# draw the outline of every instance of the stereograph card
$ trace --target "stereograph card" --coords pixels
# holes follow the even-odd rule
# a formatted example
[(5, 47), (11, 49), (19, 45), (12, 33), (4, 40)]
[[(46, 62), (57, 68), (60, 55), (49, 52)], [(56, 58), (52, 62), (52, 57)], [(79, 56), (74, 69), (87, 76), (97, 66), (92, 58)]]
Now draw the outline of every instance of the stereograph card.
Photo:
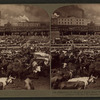
[(100, 95), (100, 37), (100, 4), (68, 4), (70, 3), (62, 4), (26, 4), (0, 4), (0, 91), (0, 97), (99, 97)]

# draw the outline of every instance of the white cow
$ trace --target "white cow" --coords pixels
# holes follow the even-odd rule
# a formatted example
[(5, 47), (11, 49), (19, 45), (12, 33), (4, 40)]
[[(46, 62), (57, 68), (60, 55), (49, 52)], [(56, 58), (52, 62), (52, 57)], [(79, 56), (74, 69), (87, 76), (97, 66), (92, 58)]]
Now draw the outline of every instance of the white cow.
[(63, 68), (66, 68), (67, 67), (67, 63), (63, 63)]
[(41, 72), (41, 66), (36, 66), (36, 69), (32, 71), (35, 73), (40, 72)]
[(27, 78), (24, 80), (25, 84), (25, 89), (29, 90), (34, 89), (34, 86), (31, 79)]
[(91, 77), (81, 77), (69, 79), (68, 82), (79, 82), (80, 81), (85, 83), (84, 89), (85, 87), (86, 89), (86, 87), (89, 83), (93, 83), (95, 79), (96, 79), (98, 78), (91, 75)]
[(13, 79), (16, 79), (10, 76), (8, 77), (10, 78), (5, 77), (1, 77), (0, 80), (1, 83), (3, 83), (3, 89), (5, 89), (5, 87), (8, 83), (12, 83), (13, 81)]

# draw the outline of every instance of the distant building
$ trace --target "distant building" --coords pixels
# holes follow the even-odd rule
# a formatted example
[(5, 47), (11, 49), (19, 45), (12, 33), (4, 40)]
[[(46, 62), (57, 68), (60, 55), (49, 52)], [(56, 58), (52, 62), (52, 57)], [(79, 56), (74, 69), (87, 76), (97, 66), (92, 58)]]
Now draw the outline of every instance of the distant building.
[(39, 27), (41, 25), (40, 22), (18, 22), (18, 26), (23, 27)]
[(47, 22), (38, 22), (28, 21), (26, 22), (18, 22), (18, 26), (21, 27), (35, 27), (33, 28), (37, 27), (35, 28), (42, 27), (40, 28), (46, 27), (44, 28), (49, 27), (49, 23)]
[(0, 26), (0, 35), (32, 35), (36, 36), (35, 35), (40, 36), (44, 35), (42, 36), (48, 36), (49, 34), (49, 29), (50, 31), (49, 26), (49, 22), (21, 22), (17, 23), (17, 25), (16, 26), (12, 24), (9, 22), (5, 24), (3, 25), (5, 26)]
[(52, 23), (51, 21), (52, 25), (86, 25), (91, 22), (91, 20), (83, 18), (70, 17), (62, 18), (64, 17), (61, 17), (57, 18), (52, 18)]
[(59, 36), (70, 35), (74, 34), (75, 35), (84, 35), (91, 34), (89, 35), (99, 34), (100, 36), (100, 25), (98, 25), (89, 19), (84, 18), (72, 17), (60, 17), (56, 18), (52, 18), (51, 21), (51, 29), (55, 34), (55, 31), (58, 31), (59, 35)]

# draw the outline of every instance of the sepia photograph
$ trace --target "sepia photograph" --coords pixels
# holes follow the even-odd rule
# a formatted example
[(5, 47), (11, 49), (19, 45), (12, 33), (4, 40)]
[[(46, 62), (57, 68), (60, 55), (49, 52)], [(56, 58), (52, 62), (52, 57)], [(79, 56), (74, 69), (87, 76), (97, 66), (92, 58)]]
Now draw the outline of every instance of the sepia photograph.
[(41, 3), (36, 3), (25, 0), (19, 3), (15, 1), (11, 3), (6, 0), (5, 3), (1, 2), (0, 5), (0, 97), (3, 98), (23, 98), (23, 99), (27, 97), (32, 99), (34, 97), (39, 97), (41, 100), (41, 97), (96, 97), (100, 97), (100, 4), (91, 3), (93, 4), (86, 3), (82, 4), (83, 3), (67, 3), (69, 2), (64, 3), (63, 1), (56, 4), (54, 3), (43, 3), (41, 0)]
[(74, 89), (80, 90), (84, 89), (87, 90), (94, 89), (99, 90), (100, 88), (100, 5), (98, 4), (74, 4), (69, 5), (71, 4), (60, 7), (53, 12), (51, 16), (51, 89), (65, 90)]
[(35, 6), (32, 4), (1, 4), (0, 7), (0, 90), (49, 90), (50, 88), (50, 42), (50, 21), (48, 13), (42, 8)]

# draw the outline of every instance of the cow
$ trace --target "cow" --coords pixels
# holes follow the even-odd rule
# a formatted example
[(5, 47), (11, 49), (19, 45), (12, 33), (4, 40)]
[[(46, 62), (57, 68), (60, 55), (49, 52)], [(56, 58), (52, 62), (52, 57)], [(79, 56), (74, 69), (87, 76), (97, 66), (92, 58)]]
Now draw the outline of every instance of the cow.
[(3, 90), (3, 82), (0, 82), (0, 90)]
[(67, 67), (67, 63), (63, 63), (63, 68), (66, 68)]
[(92, 63), (91, 63), (89, 67), (89, 74), (91, 75), (92, 74), (97, 77), (97, 76), (100, 77), (100, 61), (96, 61)]
[(50, 73), (50, 64), (48, 60), (44, 60), (42, 65), (40, 66), (42, 66), (41, 69), (40, 75), (44, 76), (45, 77), (49, 77)]
[(68, 79), (72, 78), (72, 73), (69, 71), (65, 70), (64, 73), (61, 69), (59, 70), (55, 73), (54, 74), (53, 76), (52, 74), (51, 81), (51, 85), (53, 89), (55, 88), (56, 89), (59, 83), (64, 81), (68, 81)]
[(61, 73), (63, 72), (58, 69), (51, 69), (51, 77), (55, 77), (55, 76), (59, 75), (63, 74)]
[(34, 90), (34, 86), (32, 80), (29, 78), (27, 78), (24, 80), (25, 84), (25, 89), (30, 90)]
[(61, 75), (57, 75), (51, 78), (51, 87), (54, 89), (56, 89), (59, 83), (62, 81), (63, 77)]
[(1, 66), (4, 70), (5, 73), (7, 71), (7, 67), (9, 63), (4, 57), (2, 60)]
[(17, 78), (21, 79), (21, 76), (25, 69), (24, 65), (23, 67), (22, 65), (22, 61), (21, 63), (20, 59), (16, 59), (10, 63), (9, 64), (7, 67), (7, 77), (11, 76), (10, 75), (14, 77), (16, 76)]
[(13, 83), (13, 79), (16, 79), (10, 76), (8, 77), (10, 78), (5, 77), (1, 77), (0, 79), (0, 83), (4, 84), (3, 85), (3, 89), (5, 89), (5, 86), (10, 83)]
[(81, 90), (79, 89), (84, 89), (85, 83), (81, 81), (75, 82), (71, 82), (65, 81), (58, 84), (58, 89), (76, 89)]
[(80, 81), (85, 83), (84, 88), (85, 89), (88, 84), (91, 83), (95, 82), (95, 78), (96, 79), (98, 78), (91, 75), (90, 77), (81, 77), (69, 79), (68, 82), (76, 82)]

